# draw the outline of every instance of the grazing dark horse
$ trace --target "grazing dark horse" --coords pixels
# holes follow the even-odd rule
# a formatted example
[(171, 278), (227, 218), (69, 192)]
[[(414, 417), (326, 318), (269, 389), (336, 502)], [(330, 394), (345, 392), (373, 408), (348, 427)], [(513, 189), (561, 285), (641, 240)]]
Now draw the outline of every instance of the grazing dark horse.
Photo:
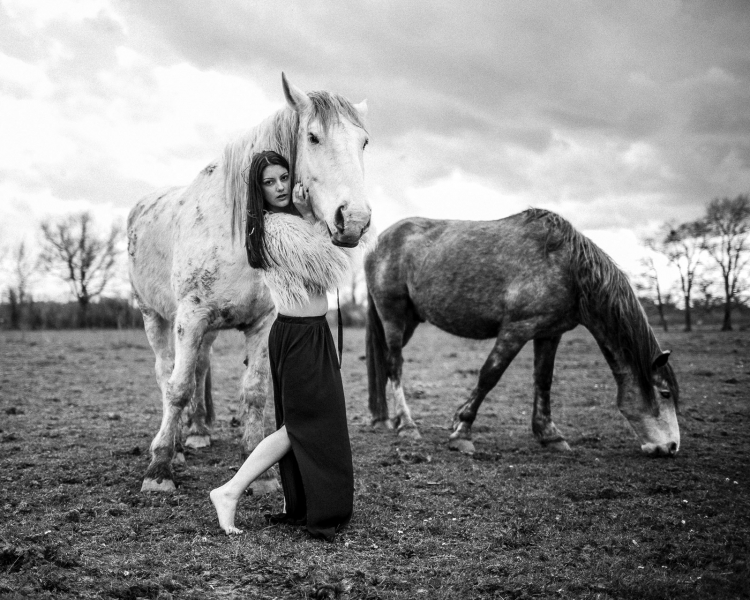
[[(532, 430), (541, 444), (556, 450), (571, 449), (551, 419), (550, 394), (555, 355), (562, 334), (582, 324), (593, 334), (616, 379), (618, 408), (632, 426), (646, 454), (673, 456), (679, 450), (680, 436), (676, 413), (679, 388), (668, 360), (669, 352), (662, 352), (626, 276), (605, 253), (558, 215), (537, 208), (498, 221), (457, 221), (411, 218), (398, 222), (380, 235), (377, 249), (368, 256), (365, 267), (369, 301), (366, 336), (370, 408), (374, 424), (396, 425), (401, 435), (420, 437), (404, 398), (402, 383), (402, 350), (420, 322), (428, 321), (450, 334), (475, 339), (497, 338), (495, 345), (481, 369), (477, 383), (468, 400), (455, 413), (449, 447), (472, 453), (471, 428), (480, 404), (527, 341), (534, 341), (534, 399)], [(390, 415), (386, 399), (386, 381), (391, 380), (394, 403)]]

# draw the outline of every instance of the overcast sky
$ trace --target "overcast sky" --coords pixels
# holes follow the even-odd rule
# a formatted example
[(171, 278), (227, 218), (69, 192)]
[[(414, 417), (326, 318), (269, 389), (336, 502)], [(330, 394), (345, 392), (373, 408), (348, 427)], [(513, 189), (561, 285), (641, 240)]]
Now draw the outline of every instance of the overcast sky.
[(187, 184), (234, 137), (283, 105), (280, 72), (303, 89), (339, 92), (354, 102), (368, 99), (371, 142), (366, 152), (367, 185), (375, 224), (381, 231), (400, 218), (416, 215), (439, 218), (496, 219), (533, 206), (556, 210), (607, 250), (626, 270), (635, 271), (639, 238), (664, 221), (696, 219), (712, 198), (750, 192), (750, 1), (551, 1), (547, 2), (346, 0), (265, 2), (249, 1), (0, 0), (0, 245), (8, 247), (24, 239), (34, 244), (41, 219), (91, 208), (102, 226), (124, 217), (140, 196), (158, 187)]

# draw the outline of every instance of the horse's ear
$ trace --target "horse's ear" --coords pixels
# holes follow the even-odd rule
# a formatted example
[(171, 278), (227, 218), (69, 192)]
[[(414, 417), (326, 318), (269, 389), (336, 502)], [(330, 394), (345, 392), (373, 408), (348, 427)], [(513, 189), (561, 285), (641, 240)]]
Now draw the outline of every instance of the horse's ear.
[(299, 113), (304, 112), (311, 104), (310, 98), (300, 89), (288, 81), (283, 71), (282, 73), (282, 83), (285, 96), (287, 102), (292, 109)]
[(353, 105), (354, 107), (362, 118), (364, 118), (367, 116), (368, 108), (367, 104), (367, 100), (366, 99), (361, 102)]
[(653, 361), (652, 368), (657, 369), (655, 368), (660, 368), (666, 365), (671, 354), (671, 350), (667, 350), (660, 353)]

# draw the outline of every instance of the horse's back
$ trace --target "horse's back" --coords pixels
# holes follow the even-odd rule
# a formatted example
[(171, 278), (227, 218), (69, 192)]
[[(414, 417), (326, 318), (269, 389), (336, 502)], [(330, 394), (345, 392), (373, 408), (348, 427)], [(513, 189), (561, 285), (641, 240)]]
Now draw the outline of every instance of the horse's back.
[(550, 251), (549, 238), (555, 238), (556, 226), (543, 219), (531, 218), (527, 212), (494, 221), (469, 221), (410, 218), (399, 222), (381, 234), (377, 249), (368, 259), (367, 268), (368, 284), (374, 297), (380, 297), (383, 302), (396, 290), (406, 293), (421, 317), (452, 333), (468, 337), (494, 337), (503, 322), (526, 319), (529, 315), (566, 313), (572, 310), (575, 295), (565, 267), (567, 259), (564, 248), (557, 247)]
[(556, 259), (550, 256), (549, 240), (556, 237), (549, 224), (540, 219), (529, 219), (527, 213), (520, 213), (506, 218), (492, 221), (438, 220), (419, 217), (405, 219), (388, 228), (380, 235), (376, 249), (368, 258), (368, 270), (386, 277), (395, 272), (401, 275), (422, 276), (437, 271), (453, 280), (465, 283), (484, 280), (483, 274), (490, 270), (503, 270), (505, 282), (510, 278), (527, 278), (529, 268), (544, 270)]

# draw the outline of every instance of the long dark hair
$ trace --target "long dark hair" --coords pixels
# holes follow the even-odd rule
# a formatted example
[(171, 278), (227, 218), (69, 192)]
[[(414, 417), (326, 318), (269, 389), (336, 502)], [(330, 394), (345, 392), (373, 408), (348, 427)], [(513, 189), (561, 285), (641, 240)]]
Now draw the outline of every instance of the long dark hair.
[[(290, 197), (294, 186), (288, 161), (281, 155), (273, 151), (265, 151), (255, 154), (247, 171), (246, 180), (248, 187), (246, 210), (246, 219), (245, 240), (248, 262), (252, 268), (267, 269), (275, 263), (268, 251), (265, 239), (264, 216), (266, 209), (262, 184), (263, 173), (266, 167), (272, 165), (278, 165), (290, 171)], [(297, 213), (290, 198), (289, 205), (278, 212)]]

